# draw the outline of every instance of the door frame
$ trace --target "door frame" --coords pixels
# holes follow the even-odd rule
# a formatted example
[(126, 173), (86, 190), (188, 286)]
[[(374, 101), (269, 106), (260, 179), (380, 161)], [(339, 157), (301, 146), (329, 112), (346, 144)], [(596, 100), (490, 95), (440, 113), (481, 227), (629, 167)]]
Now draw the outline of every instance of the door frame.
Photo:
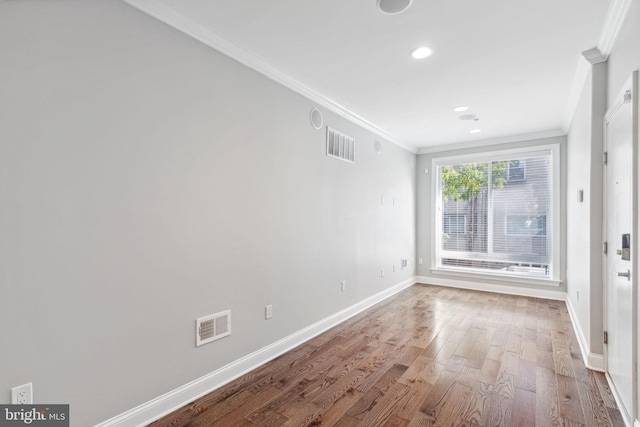
[[(638, 192), (640, 185), (638, 170), (639, 158), (638, 142), (639, 138), (638, 122), (640, 118), (638, 107), (638, 71), (636, 70), (630, 76), (615, 99), (614, 103), (607, 111), (603, 119), (604, 149), (605, 154), (609, 147), (607, 125), (623, 105), (628, 102), (624, 101), (625, 94), (630, 88), (632, 96), (631, 100), (632, 118), (632, 171), (631, 175), (632, 183), (632, 226), (631, 259), (632, 313), (632, 364), (633, 368), (632, 377), (632, 408), (626, 408), (630, 413), (626, 414), (621, 410), (626, 423), (630, 426), (639, 419), (640, 405), (637, 400), (640, 393), (637, 370), (640, 340), (638, 333), (640, 329), (638, 314), (639, 299), (638, 288), (638, 281), (640, 257), (638, 253), (639, 244), (638, 225), (639, 199)], [(608, 296), (609, 288), (607, 256), (613, 256), (615, 236), (610, 240), (607, 235), (607, 176), (606, 166), (603, 175), (603, 224), (602, 228), (603, 240), (609, 243), (608, 255), (603, 253), (603, 320), (604, 330), (608, 331)], [(618, 405), (621, 400), (612, 384), (608, 366), (608, 346), (604, 344), (604, 354), (605, 374)]]

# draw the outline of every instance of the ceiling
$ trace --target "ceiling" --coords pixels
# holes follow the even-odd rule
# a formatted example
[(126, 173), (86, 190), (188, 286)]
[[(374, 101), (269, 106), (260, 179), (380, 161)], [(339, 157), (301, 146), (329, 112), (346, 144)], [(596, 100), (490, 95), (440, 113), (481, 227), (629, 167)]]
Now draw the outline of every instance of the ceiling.
[[(529, 1), (497, 0), (414, 0), (406, 11), (393, 15), (382, 13), (373, 0), (124, 0), (140, 9), (328, 107), (351, 118), (389, 140), (414, 151), (422, 151), (445, 145), (504, 139), (515, 135), (564, 134), (584, 79), (587, 62), (581, 56), (581, 52), (601, 45), (608, 35), (612, 13), (617, 0), (544, 0)], [(423, 60), (412, 59), (410, 51), (422, 45), (430, 47), (434, 54)], [(458, 119), (462, 114), (477, 114), (479, 121)], [(469, 111), (456, 113), (453, 108), (465, 105)], [(481, 132), (472, 134), (468, 131), (478, 128)]]

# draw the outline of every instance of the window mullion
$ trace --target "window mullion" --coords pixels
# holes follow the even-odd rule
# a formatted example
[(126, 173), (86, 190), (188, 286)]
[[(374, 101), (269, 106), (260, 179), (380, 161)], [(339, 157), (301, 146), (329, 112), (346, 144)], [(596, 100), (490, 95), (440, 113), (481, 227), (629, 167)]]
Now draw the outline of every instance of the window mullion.
[(487, 201), (487, 228), (486, 232), (487, 238), (487, 253), (492, 255), (493, 251), (493, 189), (493, 163), (494, 162), (490, 161), (488, 167), (488, 178)]

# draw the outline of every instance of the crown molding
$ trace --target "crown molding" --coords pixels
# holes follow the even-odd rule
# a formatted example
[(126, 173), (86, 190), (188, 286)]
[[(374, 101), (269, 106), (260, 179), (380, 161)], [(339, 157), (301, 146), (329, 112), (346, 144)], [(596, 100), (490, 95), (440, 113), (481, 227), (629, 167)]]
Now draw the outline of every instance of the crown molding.
[(447, 151), (464, 149), (487, 146), (511, 143), (526, 141), (531, 141), (540, 139), (566, 136), (565, 132), (559, 129), (546, 131), (495, 138), (443, 145), (428, 147), (419, 149), (418, 154), (424, 154), (437, 153)]
[[(607, 13), (600, 36), (598, 40), (598, 46), (582, 53), (586, 61), (579, 59), (574, 76), (569, 95), (562, 124), (562, 129), (567, 133), (570, 126), (586, 81), (588, 77), (590, 69), (590, 65), (597, 63), (606, 61), (611, 51), (630, 8), (632, 0), (613, 0)], [(594, 62), (590, 61), (599, 57), (594, 51), (598, 51), (600, 57), (604, 57), (604, 60)]]
[(607, 14), (600, 37), (598, 41), (598, 47), (602, 54), (606, 56), (610, 54), (622, 26), (632, 3), (632, 0), (613, 0)]
[(594, 65), (599, 63), (606, 62), (609, 56), (603, 54), (597, 47), (592, 48), (581, 53), (584, 58), (590, 63), (588, 64)]
[(417, 147), (411, 144), (400, 141), (396, 138), (366, 119), (287, 74), (279, 70), (265, 59), (247, 49), (235, 44), (179, 13), (159, 0), (122, 0), (127, 4), (139, 10), (212, 48), (297, 93), (386, 140), (414, 154), (417, 153)]

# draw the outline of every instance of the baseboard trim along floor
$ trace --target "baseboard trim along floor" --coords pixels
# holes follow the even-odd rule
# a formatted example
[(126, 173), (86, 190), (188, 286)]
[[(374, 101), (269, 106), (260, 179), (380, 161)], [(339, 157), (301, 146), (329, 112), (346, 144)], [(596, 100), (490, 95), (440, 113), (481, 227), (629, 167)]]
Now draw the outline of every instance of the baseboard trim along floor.
[[(219, 388), (239, 377), (270, 361), (316, 336), (341, 323), (380, 302), (417, 283), (434, 284), (456, 288), (467, 289), (566, 301), (566, 293), (555, 290), (545, 290), (505, 285), (495, 285), (444, 278), (433, 278), (418, 276), (404, 281), (317, 322), (284, 338), (235, 361), (221, 368), (97, 425), (96, 427), (136, 427), (146, 425)], [(585, 343), (583, 333), (576, 324), (575, 313), (567, 300), (568, 309), (586, 366), (593, 370), (602, 371), (604, 367), (603, 355), (585, 353)], [(636, 421), (635, 427), (640, 427)]]
[(317, 322), (270, 345), (256, 351), (221, 368), (130, 410), (97, 425), (96, 427), (136, 427), (146, 425), (176, 410), (197, 398), (201, 397), (281, 355), (320, 334), (416, 283), (416, 277), (404, 281)]
[(566, 304), (571, 320), (583, 358), (586, 367), (593, 370), (601, 372), (605, 372), (604, 356), (601, 354), (591, 353), (582, 329), (577, 321), (577, 316), (569, 298), (566, 298)]
[(513, 286), (506, 283), (494, 284), (476, 282), (447, 277), (436, 277), (416, 276), (416, 282), (419, 283), (473, 290), (523, 296), (565, 301), (566, 297), (566, 292), (554, 289), (542, 289), (530, 287)]

